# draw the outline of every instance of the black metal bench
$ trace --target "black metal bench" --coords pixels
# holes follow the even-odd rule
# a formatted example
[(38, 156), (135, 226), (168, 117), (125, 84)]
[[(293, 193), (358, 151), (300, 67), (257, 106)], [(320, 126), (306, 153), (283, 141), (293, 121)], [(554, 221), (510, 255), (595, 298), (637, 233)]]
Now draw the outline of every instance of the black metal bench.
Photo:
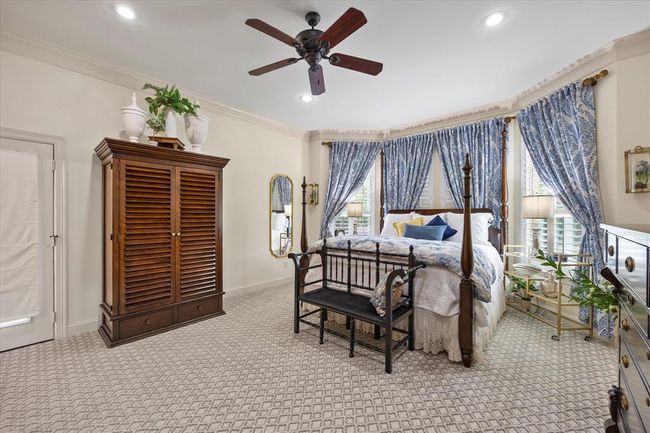
[[(305, 318), (320, 311), (319, 335), (322, 345), (328, 311), (332, 311), (346, 316), (346, 328), (350, 329), (349, 340), (349, 356), (354, 357), (355, 335), (355, 319), (375, 325), (375, 338), (380, 338), (380, 328), (385, 330), (384, 338), (385, 372), (392, 373), (393, 352), (408, 341), (408, 350), (414, 350), (415, 337), (414, 330), (414, 287), (413, 280), (416, 270), (425, 266), (416, 262), (411, 245), (409, 254), (393, 254), (381, 253), (379, 242), (374, 252), (353, 250), (349, 240), (347, 248), (332, 248), (324, 241), (321, 249), (310, 253), (288, 255), (293, 260), (295, 269), (294, 302), (294, 332), (299, 333), (300, 322), (315, 326)], [(377, 313), (368, 296), (352, 292), (352, 288), (373, 291), (379, 282), (382, 273), (387, 274), (385, 297), (386, 314), (382, 317)], [(392, 286), (398, 275), (408, 284), (408, 288), (393, 306), (392, 300)], [(322, 268), (322, 278), (305, 283), (305, 277), (308, 270)], [(300, 315), (300, 302), (314, 305), (321, 308)], [(395, 322), (408, 315), (408, 330), (394, 328)], [(322, 264), (309, 266), (309, 257), (316, 254), (320, 256)], [(402, 333), (406, 336), (393, 345), (393, 331)], [(304, 287), (321, 285), (305, 293)], [(337, 284), (342, 288), (330, 287), (328, 283)], [(372, 344), (370, 348), (377, 350)]]

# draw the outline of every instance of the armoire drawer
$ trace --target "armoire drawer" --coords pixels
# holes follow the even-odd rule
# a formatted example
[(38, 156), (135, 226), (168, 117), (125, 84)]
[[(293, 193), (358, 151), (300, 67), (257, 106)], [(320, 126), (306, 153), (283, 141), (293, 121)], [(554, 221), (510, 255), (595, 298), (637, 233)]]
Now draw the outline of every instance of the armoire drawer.
[(143, 334), (165, 328), (172, 325), (173, 321), (172, 309), (165, 309), (144, 314), (131, 318), (120, 320), (119, 325), (121, 339), (127, 338)]
[(617, 276), (623, 281), (646, 303), (647, 297), (646, 279), (647, 277), (647, 247), (620, 237), (618, 239), (618, 249), (617, 262), (618, 260)]
[(620, 394), (619, 407), (619, 412), (627, 429), (626, 431), (630, 433), (643, 433), (646, 431), (635, 403), (627, 382), (627, 378), (623, 372), (619, 371)]
[[(640, 423), (646, 427), (650, 427), (650, 407), (647, 403), (650, 396), (646, 387), (642, 380), (636, 367), (631, 363), (627, 369), (621, 362), (619, 372), (621, 386), (626, 386), (622, 391), (626, 394), (629, 401), (629, 406), (627, 410), (623, 404), (621, 407), (624, 412), (637, 413)], [(621, 346), (621, 356), (630, 356), (623, 345)], [(642, 429), (641, 431), (647, 431)]]
[(178, 322), (184, 322), (200, 317), (219, 312), (222, 310), (222, 295), (210, 297), (178, 305)]

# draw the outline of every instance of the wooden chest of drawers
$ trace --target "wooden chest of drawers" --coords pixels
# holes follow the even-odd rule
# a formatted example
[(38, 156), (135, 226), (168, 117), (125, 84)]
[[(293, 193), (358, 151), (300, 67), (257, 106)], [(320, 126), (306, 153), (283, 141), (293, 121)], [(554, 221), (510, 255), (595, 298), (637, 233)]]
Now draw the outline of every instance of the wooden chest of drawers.
[(608, 278), (621, 292), (621, 305), (619, 319), (619, 385), (610, 390), (610, 411), (612, 419), (605, 423), (607, 433), (640, 433), (650, 431), (650, 310), (648, 306), (650, 302), (650, 269), (648, 265), (650, 257), (650, 226), (613, 226), (602, 224), (605, 234), (605, 259), (608, 267), (612, 272)]

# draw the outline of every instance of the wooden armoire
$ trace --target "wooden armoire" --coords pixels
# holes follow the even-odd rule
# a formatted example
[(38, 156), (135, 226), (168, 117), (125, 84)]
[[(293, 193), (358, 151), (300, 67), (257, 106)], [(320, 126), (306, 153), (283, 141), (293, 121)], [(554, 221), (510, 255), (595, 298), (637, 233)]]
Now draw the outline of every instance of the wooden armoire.
[(128, 342), (203, 319), (222, 314), (222, 171), (229, 159), (114, 139), (106, 138), (94, 149), (103, 164), (103, 247), (104, 257), (103, 280), (103, 301), (100, 307), (102, 319), (99, 332), (108, 347)]

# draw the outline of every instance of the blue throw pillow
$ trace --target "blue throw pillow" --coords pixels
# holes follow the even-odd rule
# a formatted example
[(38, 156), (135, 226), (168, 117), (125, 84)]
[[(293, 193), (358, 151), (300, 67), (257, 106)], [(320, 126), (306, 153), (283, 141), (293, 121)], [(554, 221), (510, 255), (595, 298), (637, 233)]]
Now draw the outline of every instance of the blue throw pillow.
[(406, 224), (404, 233), (403, 237), (418, 239), (429, 240), (442, 241), (446, 226), (419, 226)]
[(458, 232), (454, 229), (447, 225), (447, 224), (438, 214), (436, 217), (432, 219), (429, 223), (426, 224), (426, 226), (445, 226), (446, 228), (442, 240), (445, 240), (454, 235)]

